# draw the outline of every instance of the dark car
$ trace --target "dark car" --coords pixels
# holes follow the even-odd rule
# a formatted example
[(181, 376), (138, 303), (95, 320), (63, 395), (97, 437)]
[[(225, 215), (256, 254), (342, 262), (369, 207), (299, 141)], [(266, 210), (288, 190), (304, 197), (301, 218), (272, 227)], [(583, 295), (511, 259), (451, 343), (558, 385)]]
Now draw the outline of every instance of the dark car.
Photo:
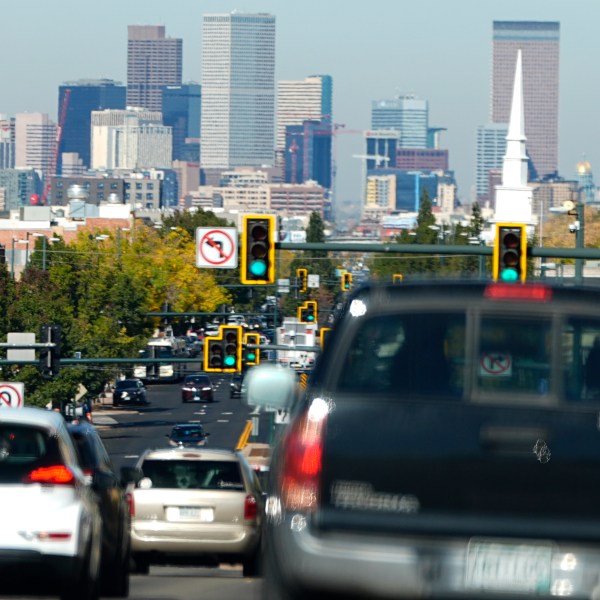
[(260, 364), (245, 376), (247, 403), (290, 409), (290, 421), (283, 428), (271, 458), (266, 515), (265, 596), (268, 600), (310, 598), (549, 598), (564, 595), (574, 598), (594, 598), (600, 591), (600, 488), (595, 481), (600, 464), (600, 379), (585, 374), (600, 369), (593, 346), (600, 335), (600, 288), (570, 284), (551, 286), (540, 283), (434, 282), (368, 285), (352, 293), (330, 333), (306, 388), (299, 391), (290, 369)]
[(115, 387), (113, 393), (113, 406), (117, 406), (125, 404), (147, 404), (147, 392), (146, 388), (141, 380), (136, 378), (131, 378), (129, 379), (119, 380), (115, 383)]
[(205, 374), (190, 374), (185, 377), (182, 387), (182, 402), (197, 402), (201, 401), (214, 402), (214, 389), (210, 377)]
[(129, 509), (120, 480), (114, 469), (106, 449), (95, 427), (86, 422), (73, 423), (68, 424), (69, 432), (76, 445), (84, 473), (91, 477), (93, 490), (97, 497), (102, 520), (101, 586), (102, 584), (102, 596), (126, 598), (129, 593), (130, 527)]
[(211, 434), (205, 432), (203, 426), (199, 423), (183, 423), (181, 424), (176, 424), (172, 429), (171, 433), (167, 435), (169, 441), (169, 445), (174, 446), (188, 446), (192, 447), (205, 446), (208, 441), (207, 437)]
[(237, 397), (241, 397), (243, 379), (243, 375), (240, 373), (234, 373), (231, 378), (230, 383), (230, 397), (232, 398)]

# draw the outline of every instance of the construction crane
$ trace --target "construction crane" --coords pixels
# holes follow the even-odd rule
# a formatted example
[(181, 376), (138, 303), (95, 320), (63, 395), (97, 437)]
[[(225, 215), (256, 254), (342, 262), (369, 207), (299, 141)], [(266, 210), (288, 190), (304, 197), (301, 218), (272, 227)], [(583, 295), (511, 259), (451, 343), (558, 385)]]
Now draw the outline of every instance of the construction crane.
[(48, 169), (45, 175), (44, 190), (41, 201), (41, 205), (46, 205), (50, 193), (52, 181), (52, 177), (56, 175), (59, 154), (62, 137), (62, 133), (66, 119), (66, 116), (70, 98), (71, 90), (70, 88), (66, 88), (64, 92), (56, 133), (55, 140)]

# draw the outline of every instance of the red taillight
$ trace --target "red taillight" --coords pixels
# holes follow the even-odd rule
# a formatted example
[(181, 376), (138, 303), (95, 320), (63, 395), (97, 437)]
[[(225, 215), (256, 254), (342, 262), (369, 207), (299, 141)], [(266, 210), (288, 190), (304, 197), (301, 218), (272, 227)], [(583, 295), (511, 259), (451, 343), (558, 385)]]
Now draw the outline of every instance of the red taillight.
[(125, 499), (127, 503), (129, 511), (130, 517), (134, 517), (135, 515), (135, 505), (133, 493), (126, 493), (125, 495)]
[(40, 541), (69, 541), (73, 535), (70, 532), (41, 532), (37, 535)]
[(284, 442), (284, 458), (283, 469), (281, 473), (281, 493), (283, 506), (289, 510), (315, 510), (319, 499), (320, 476), (322, 467), (323, 437), (328, 409), (326, 403), (320, 399), (315, 399), (308, 412), (291, 425)]
[(257, 502), (255, 497), (251, 495), (247, 495), (245, 499), (244, 512), (244, 520), (252, 520), (256, 519), (257, 513)]
[(43, 467), (34, 470), (24, 478), (24, 483), (60, 484), (67, 485), (74, 483), (75, 477), (68, 467), (61, 465), (55, 465), (57, 466)]
[(89, 476), (93, 476), (93, 469), (89, 468), (85, 468), (83, 469), (84, 475)]
[(552, 300), (552, 289), (546, 286), (538, 284), (529, 285), (511, 284), (491, 284), (486, 287), (484, 293), (484, 297), (494, 300), (521, 300), (539, 302), (546, 302)]

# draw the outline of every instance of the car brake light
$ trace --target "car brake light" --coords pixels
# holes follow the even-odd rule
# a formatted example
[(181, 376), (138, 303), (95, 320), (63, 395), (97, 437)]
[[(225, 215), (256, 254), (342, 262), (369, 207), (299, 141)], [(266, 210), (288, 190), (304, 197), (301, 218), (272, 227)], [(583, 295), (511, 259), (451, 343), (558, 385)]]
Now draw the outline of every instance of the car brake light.
[(125, 499), (127, 503), (129, 511), (130, 517), (134, 517), (135, 515), (135, 504), (134, 497), (133, 493), (126, 493), (125, 495)]
[(69, 468), (63, 465), (57, 465), (55, 466), (37, 468), (28, 474), (24, 479), (24, 483), (60, 484), (67, 485), (74, 483), (75, 479), (73, 474)]
[(252, 520), (256, 519), (257, 513), (257, 502), (255, 497), (251, 495), (247, 495), (245, 499), (244, 512), (244, 520)]
[(323, 438), (328, 408), (327, 403), (321, 399), (315, 399), (307, 412), (291, 425), (286, 435), (284, 443), (284, 461), (281, 476), (281, 492), (283, 506), (289, 510), (315, 510), (319, 499), (320, 478), (322, 466)]
[(41, 532), (37, 534), (40, 541), (69, 541), (73, 535), (70, 532)]
[(491, 284), (485, 287), (484, 296), (492, 300), (519, 300), (539, 302), (546, 302), (552, 300), (552, 289), (544, 285), (536, 284), (529, 285), (507, 284)]

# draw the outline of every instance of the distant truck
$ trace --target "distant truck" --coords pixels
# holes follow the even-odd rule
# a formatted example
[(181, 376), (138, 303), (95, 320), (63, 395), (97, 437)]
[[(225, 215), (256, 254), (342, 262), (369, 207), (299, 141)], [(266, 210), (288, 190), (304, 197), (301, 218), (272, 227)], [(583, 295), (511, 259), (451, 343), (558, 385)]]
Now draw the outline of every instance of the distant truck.
[[(145, 382), (174, 381), (178, 381), (183, 377), (185, 370), (185, 363), (173, 362), (159, 362), (155, 363), (147, 363), (135, 365), (133, 375)], [(140, 358), (159, 358), (163, 359), (174, 358), (185, 358), (187, 354), (185, 340), (179, 337), (171, 336), (166, 336), (162, 337), (153, 337), (149, 339), (145, 348), (140, 351)]]
[(295, 368), (304, 368), (311, 367), (315, 360), (315, 352), (311, 352), (304, 350), (298, 350), (297, 347), (312, 347), (317, 346), (319, 342), (318, 335), (318, 323), (302, 323), (295, 317), (285, 317), (281, 326), (276, 329), (276, 344), (289, 347), (289, 350), (278, 350), (278, 359), (281, 364)]

